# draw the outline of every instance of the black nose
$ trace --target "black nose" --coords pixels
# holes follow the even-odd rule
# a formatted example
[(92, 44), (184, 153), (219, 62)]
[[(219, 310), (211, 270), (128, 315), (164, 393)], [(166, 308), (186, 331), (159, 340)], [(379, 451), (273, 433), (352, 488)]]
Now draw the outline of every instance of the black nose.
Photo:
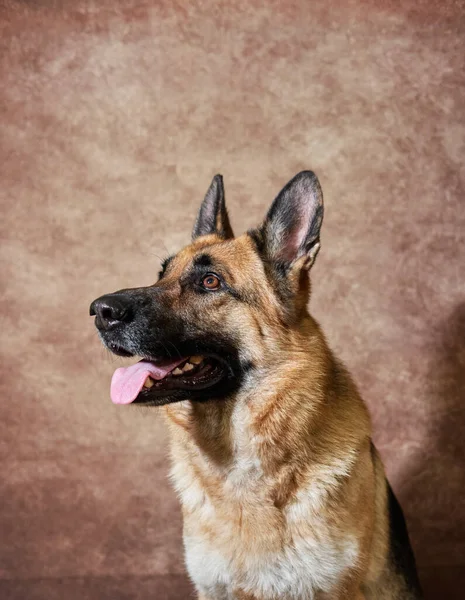
[(108, 294), (94, 300), (90, 306), (90, 316), (96, 316), (95, 323), (96, 327), (100, 330), (106, 331), (114, 328), (124, 322), (128, 322), (132, 319), (131, 310), (131, 306), (132, 302), (130, 297), (116, 294)]

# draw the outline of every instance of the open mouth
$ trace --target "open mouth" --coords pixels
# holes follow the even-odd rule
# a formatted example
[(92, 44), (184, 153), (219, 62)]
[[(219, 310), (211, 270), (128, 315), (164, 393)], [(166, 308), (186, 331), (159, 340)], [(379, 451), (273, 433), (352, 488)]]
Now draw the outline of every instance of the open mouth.
[(211, 387), (220, 382), (227, 374), (227, 365), (216, 356), (192, 355), (193, 356), (176, 359), (150, 361), (144, 359), (129, 367), (116, 369), (111, 384), (111, 400), (116, 404), (144, 403), (161, 404), (159, 397), (182, 391), (194, 393)]

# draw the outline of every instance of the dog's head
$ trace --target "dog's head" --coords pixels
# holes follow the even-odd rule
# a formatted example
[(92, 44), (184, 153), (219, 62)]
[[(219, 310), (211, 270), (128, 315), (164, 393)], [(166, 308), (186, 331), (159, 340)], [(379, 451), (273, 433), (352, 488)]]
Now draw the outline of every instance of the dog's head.
[(125, 404), (133, 402), (158, 405), (189, 399), (197, 401), (226, 398), (251, 382), (265, 365), (273, 367), (273, 360), (281, 360), (280, 349), (305, 316), (309, 290), (309, 272), (320, 247), (319, 235), (323, 216), (323, 203), (320, 185), (313, 172), (305, 171), (295, 176), (278, 195), (260, 227), (235, 239), (226, 212), (222, 176), (216, 175), (202, 204), (193, 230), (192, 243), (164, 261), (157, 283), (148, 287), (122, 290), (100, 297), (91, 304), (90, 314), (95, 316), (95, 324), (106, 347), (116, 354), (128, 357), (137, 355), (144, 359), (134, 365), (116, 370), (112, 382), (112, 398), (115, 403)]

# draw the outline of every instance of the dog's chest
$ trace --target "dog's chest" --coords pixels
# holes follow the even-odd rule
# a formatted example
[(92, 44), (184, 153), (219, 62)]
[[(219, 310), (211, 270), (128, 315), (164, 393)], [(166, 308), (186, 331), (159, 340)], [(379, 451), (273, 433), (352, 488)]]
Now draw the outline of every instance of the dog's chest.
[(349, 537), (342, 538), (323, 520), (312, 519), (314, 498), (304, 493), (288, 510), (280, 510), (259, 489), (249, 490), (246, 486), (224, 489), (213, 501), (198, 483), (191, 480), (191, 485), (181, 494), (184, 510), (184, 538), (187, 569), (197, 588), (207, 596), (219, 600), (233, 600), (242, 592), (260, 600), (317, 600), (319, 591), (330, 592), (346, 569), (354, 565), (358, 553), (357, 542)]

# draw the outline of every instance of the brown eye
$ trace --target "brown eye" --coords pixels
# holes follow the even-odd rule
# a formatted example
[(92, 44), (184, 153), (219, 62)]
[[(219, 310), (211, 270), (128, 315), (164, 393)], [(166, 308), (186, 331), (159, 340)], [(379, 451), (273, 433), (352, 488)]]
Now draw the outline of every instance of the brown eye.
[(203, 287), (209, 290), (216, 290), (220, 287), (221, 283), (219, 278), (216, 275), (212, 274), (208, 274), (203, 278), (202, 283)]

